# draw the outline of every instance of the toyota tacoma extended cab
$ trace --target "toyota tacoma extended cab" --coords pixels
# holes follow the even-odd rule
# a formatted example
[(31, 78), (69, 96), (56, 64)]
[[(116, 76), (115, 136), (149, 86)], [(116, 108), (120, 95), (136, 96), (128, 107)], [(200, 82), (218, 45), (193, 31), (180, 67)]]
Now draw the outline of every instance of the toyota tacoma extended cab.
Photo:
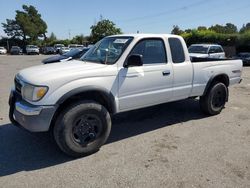
[(31, 67), (20, 71), (15, 77), (15, 85), (11, 92), (9, 102), (10, 107), (9, 116), (11, 121), (14, 125), (22, 127), (32, 132), (40, 132), (51, 131), (60, 149), (67, 154), (76, 157), (84, 156), (98, 151), (108, 138), (111, 128), (111, 115), (118, 113), (183, 99), (199, 97), (201, 110), (205, 113), (211, 115), (219, 114), (228, 100), (228, 87), (241, 82), (242, 60), (227, 60), (200, 62), (191, 62), (185, 42), (180, 36), (160, 34), (135, 34), (133, 35), (118, 35), (106, 37), (97, 43), (79, 60), (68, 62), (50, 64)]

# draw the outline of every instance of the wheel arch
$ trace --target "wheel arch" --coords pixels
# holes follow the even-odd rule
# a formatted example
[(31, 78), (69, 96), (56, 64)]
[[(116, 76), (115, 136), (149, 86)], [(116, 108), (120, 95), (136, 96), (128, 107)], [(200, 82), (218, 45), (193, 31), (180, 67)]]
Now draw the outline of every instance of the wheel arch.
[(104, 88), (93, 86), (89, 86), (85, 87), (80, 87), (70, 91), (62, 96), (56, 103), (58, 107), (53, 117), (51, 122), (50, 129), (52, 128), (58, 116), (63, 109), (69, 105), (77, 101), (82, 100), (92, 100), (102, 105), (107, 109), (110, 114), (114, 114), (117, 112), (115, 98), (113, 94), (106, 89)]
[(230, 82), (229, 78), (227, 74), (217, 74), (219, 75), (215, 75), (210, 78), (206, 86), (202, 96), (206, 95), (209, 90), (213, 85), (214, 83), (219, 82), (223, 83), (228, 89), (228, 87), (230, 83)]

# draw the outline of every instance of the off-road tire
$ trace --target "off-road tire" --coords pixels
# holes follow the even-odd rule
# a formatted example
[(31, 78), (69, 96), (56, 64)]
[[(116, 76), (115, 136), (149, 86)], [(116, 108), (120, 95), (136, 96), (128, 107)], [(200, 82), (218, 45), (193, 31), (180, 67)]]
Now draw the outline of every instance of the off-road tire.
[(220, 113), (224, 107), (228, 97), (228, 90), (224, 83), (219, 82), (215, 82), (208, 90), (206, 94), (205, 95), (200, 97), (200, 107), (203, 112), (208, 115), (216, 115)]
[[(98, 151), (99, 149), (107, 140), (111, 130), (111, 118), (109, 113), (105, 107), (93, 101), (80, 101), (71, 105), (61, 112), (56, 121), (53, 131), (55, 140), (61, 150), (68, 155), (74, 157), (81, 157), (92, 154)], [(92, 113), (92, 116), (97, 118), (98, 121), (101, 126), (99, 136), (94, 140), (88, 144), (83, 146), (82, 143), (78, 143), (75, 138), (73, 131), (75, 124), (76, 119), (81, 117), (87, 115), (91, 116)]]

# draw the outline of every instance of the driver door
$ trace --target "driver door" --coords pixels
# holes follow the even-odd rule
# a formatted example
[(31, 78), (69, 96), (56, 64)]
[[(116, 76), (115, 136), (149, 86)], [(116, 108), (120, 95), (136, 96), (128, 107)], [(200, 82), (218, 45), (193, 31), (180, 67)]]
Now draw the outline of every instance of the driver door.
[(130, 54), (138, 54), (142, 55), (143, 59), (143, 66), (131, 67), (126, 68), (124, 67), (120, 69), (119, 74), (119, 86), (118, 90), (119, 100), (119, 107), (120, 111), (130, 110), (153, 105), (162, 103), (166, 102), (171, 99), (173, 92), (172, 90), (173, 78), (172, 66), (171, 63), (167, 63), (167, 59), (164, 41), (161, 39), (156, 38), (152, 39), (145, 39), (138, 42)]

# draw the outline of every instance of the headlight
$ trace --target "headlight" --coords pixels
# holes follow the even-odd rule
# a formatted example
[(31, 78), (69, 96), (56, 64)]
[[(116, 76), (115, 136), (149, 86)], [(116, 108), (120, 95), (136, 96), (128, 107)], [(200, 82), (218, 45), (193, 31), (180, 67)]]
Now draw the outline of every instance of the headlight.
[(44, 97), (48, 90), (48, 87), (44, 86), (35, 86), (25, 83), (22, 88), (22, 97), (27, 100), (31, 101), (35, 102), (33, 101), (38, 101), (42, 99)]

